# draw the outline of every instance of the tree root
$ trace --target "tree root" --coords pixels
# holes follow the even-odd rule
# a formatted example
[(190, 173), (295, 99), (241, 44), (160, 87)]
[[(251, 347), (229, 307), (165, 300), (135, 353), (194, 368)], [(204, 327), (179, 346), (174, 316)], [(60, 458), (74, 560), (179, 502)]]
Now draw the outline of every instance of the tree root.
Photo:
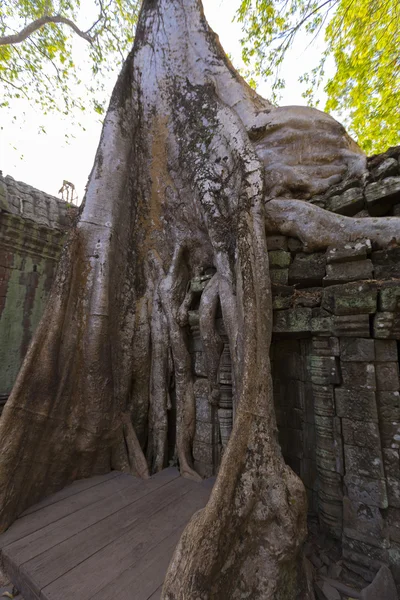
[(303, 244), (308, 252), (324, 249), (331, 245), (336, 246), (349, 242), (353, 242), (359, 239), (369, 239), (378, 247), (386, 247), (391, 243), (400, 243), (400, 221), (399, 217), (357, 218), (338, 215), (304, 201), (276, 198), (265, 203), (266, 219), (266, 226), (268, 233), (277, 233), (298, 238)]

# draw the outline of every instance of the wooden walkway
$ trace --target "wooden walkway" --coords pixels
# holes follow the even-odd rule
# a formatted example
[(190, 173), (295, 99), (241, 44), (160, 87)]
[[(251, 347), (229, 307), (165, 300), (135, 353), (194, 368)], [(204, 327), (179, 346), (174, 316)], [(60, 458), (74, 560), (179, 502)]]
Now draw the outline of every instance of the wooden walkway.
[(184, 527), (194, 512), (206, 504), (212, 487), (211, 479), (200, 484), (181, 478), (177, 470), (170, 468), (145, 481), (116, 472), (76, 482), (27, 510), (0, 538), (0, 551), (5, 571), (26, 600), (159, 600), (167, 566)]

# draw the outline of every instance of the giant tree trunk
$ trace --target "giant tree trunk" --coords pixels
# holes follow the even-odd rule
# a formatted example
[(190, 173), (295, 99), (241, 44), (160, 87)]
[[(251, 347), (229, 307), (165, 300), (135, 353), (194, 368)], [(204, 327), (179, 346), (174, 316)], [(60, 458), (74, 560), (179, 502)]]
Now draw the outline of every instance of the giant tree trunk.
[[(320, 224), (313, 235), (306, 218), (301, 220), (305, 199), (348, 176), (362, 175), (366, 159), (337, 122), (318, 111), (297, 107), (275, 108), (252, 91), (234, 70), (204, 18), (200, 0), (144, 0), (134, 48), (128, 58), (113, 93), (81, 214), (65, 249), (46, 311), (30, 348), (0, 422), (0, 481), (1, 529), (6, 528), (25, 507), (76, 478), (111, 469), (127, 469), (141, 477), (166, 465), (169, 389), (173, 377), (177, 404), (176, 453), (182, 475), (196, 478), (191, 454), (195, 417), (191, 363), (186, 341), (187, 312), (191, 304), (188, 281), (211, 267), (216, 271), (202, 300), (200, 320), (210, 384), (210, 403), (218, 401), (217, 369), (221, 346), (214, 328), (216, 305), (220, 302), (232, 357), (236, 412), (234, 428), (209, 503), (188, 525), (176, 550), (164, 586), (163, 598), (291, 600), (308, 597), (300, 552), (306, 531), (306, 502), (303, 484), (284, 463), (277, 439), (269, 360), (272, 314), (265, 227), (294, 234), (319, 247), (354, 236), (352, 221), (334, 222), (331, 236), (326, 233), (332, 217), (320, 209), (308, 209)], [(398, 230), (397, 219), (383, 219), (378, 227), (366, 218), (356, 231), (383, 242), (391, 240)]]

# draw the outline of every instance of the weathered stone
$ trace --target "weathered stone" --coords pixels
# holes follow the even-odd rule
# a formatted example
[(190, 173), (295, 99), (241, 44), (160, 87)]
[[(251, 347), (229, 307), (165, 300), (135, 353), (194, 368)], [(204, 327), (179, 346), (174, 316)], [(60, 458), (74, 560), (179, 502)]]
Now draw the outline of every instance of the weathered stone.
[(370, 314), (376, 312), (377, 302), (377, 284), (370, 282), (357, 282), (329, 287), (323, 290), (322, 307), (337, 315), (347, 315)]
[(318, 307), (321, 303), (322, 297), (322, 290), (319, 288), (308, 288), (306, 289), (296, 290), (293, 299), (293, 307), (301, 306), (310, 308), (314, 308)]
[(291, 259), (291, 253), (283, 250), (272, 250), (268, 252), (269, 262), (270, 268), (274, 269), (277, 268), (282, 269), (286, 268), (290, 265)]
[(310, 355), (308, 358), (308, 366), (311, 382), (315, 384), (319, 385), (340, 384), (340, 376), (338, 359), (332, 356), (324, 356), (326, 357)]
[(202, 293), (210, 279), (211, 279), (212, 275), (211, 274), (209, 275), (205, 275), (200, 277), (196, 277), (190, 280), (190, 288), (193, 293)]
[(284, 334), (309, 334), (311, 330), (311, 322), (312, 310), (308, 308), (298, 308), (296, 309), (292, 309), (279, 311), (274, 314), (274, 320), (273, 331), (275, 335)]
[(274, 268), (269, 270), (269, 272), (272, 284), (285, 285), (289, 284), (288, 283), (288, 269)]
[(378, 424), (375, 422), (360, 421), (352, 419), (343, 418), (342, 421), (342, 428), (344, 443), (348, 445), (364, 447), (364, 446), (371, 447), (380, 447), (380, 436)]
[(355, 474), (346, 474), (344, 478), (350, 500), (371, 506), (375, 506), (381, 508), (386, 508), (389, 506), (385, 480), (382, 479), (374, 480), (361, 477)]
[(361, 362), (354, 363), (352, 362), (341, 362), (341, 370), (343, 382), (343, 386), (348, 389), (354, 388), (375, 390), (376, 388), (375, 366), (373, 363)]
[(339, 263), (348, 262), (356, 260), (366, 259), (368, 254), (371, 252), (371, 244), (370, 240), (359, 240), (359, 241), (348, 243), (340, 247), (334, 247), (332, 246), (328, 247), (326, 254), (327, 259), (327, 263)]
[(374, 317), (373, 323), (373, 327), (374, 337), (380, 339), (388, 338), (391, 339), (400, 339), (400, 313), (394, 312), (377, 312)]
[(400, 177), (390, 177), (382, 181), (372, 183), (366, 186), (365, 193), (366, 205), (371, 216), (381, 216), (387, 213), (391, 206), (400, 201)]
[(333, 417), (335, 413), (335, 408), (333, 387), (331, 386), (312, 385), (312, 390), (314, 410), (316, 415), (328, 417)]
[(291, 252), (296, 253), (302, 251), (303, 247), (302, 243), (299, 239), (290, 237), (288, 239), (288, 247)]
[(346, 389), (341, 387), (335, 389), (336, 414), (340, 417), (351, 419), (371, 421), (378, 421), (378, 416), (376, 402), (375, 392), (370, 389)]
[(323, 338), (312, 338), (311, 343), (311, 353), (318, 356), (339, 356), (340, 352), (339, 339), (335, 337), (331, 337), (327, 338), (325, 337)]
[(386, 363), (382, 363), (376, 364), (375, 369), (376, 373), (377, 389), (380, 391), (395, 391), (399, 390), (399, 370), (397, 362), (388, 362)]
[(369, 586), (362, 590), (361, 595), (361, 600), (398, 600), (398, 596), (396, 586), (392, 575), (389, 568), (386, 566), (382, 566), (372, 582)]
[(286, 295), (275, 295), (277, 296), (273, 296), (273, 310), (282, 310), (290, 308), (292, 305), (292, 296)]
[(313, 309), (311, 323), (311, 332), (313, 335), (324, 336), (328, 336), (332, 333), (334, 325), (334, 320), (332, 316), (325, 309), (317, 308)]
[(325, 581), (317, 581), (315, 585), (318, 600), (341, 600), (341, 596), (338, 591)]
[(391, 311), (395, 312), (400, 310), (400, 281), (391, 281), (383, 283), (379, 295), (379, 311)]
[(400, 421), (393, 421), (391, 422), (382, 422), (380, 425), (380, 431), (381, 435), (382, 445), (387, 448), (398, 449), (400, 448)]
[(373, 265), (370, 259), (356, 261), (343, 263), (335, 263), (327, 264), (326, 269), (326, 275), (323, 280), (324, 285), (334, 285), (339, 283), (355, 281), (373, 278)]
[(194, 459), (203, 463), (209, 464), (213, 464), (214, 449), (213, 445), (205, 443), (195, 440), (193, 444), (193, 455)]
[(295, 256), (293, 263), (289, 266), (289, 282), (292, 284), (297, 284), (306, 287), (320, 285), (326, 273), (326, 258), (325, 253), (301, 254), (300, 253)]
[[(400, 479), (400, 454), (398, 449), (387, 448), (383, 448), (382, 451), (385, 471), (386, 475), (391, 477), (395, 479)], [(399, 529), (400, 527), (400, 518), (399, 520)]]
[(356, 362), (372, 362), (375, 358), (375, 353), (374, 340), (362, 338), (345, 338), (340, 340), (340, 357), (341, 361), (347, 362), (351, 361)]
[(380, 362), (397, 361), (398, 357), (397, 344), (395, 340), (375, 340), (375, 361)]
[(381, 280), (395, 278), (400, 279), (400, 247), (395, 247), (390, 249), (373, 252), (371, 256), (374, 268), (375, 279)]
[(370, 326), (369, 315), (365, 314), (360, 315), (342, 316), (334, 316), (334, 324), (333, 331), (336, 336), (341, 337), (353, 337), (366, 338), (370, 337)]
[(373, 479), (383, 479), (384, 477), (383, 461), (379, 447), (351, 446), (344, 444), (345, 466), (346, 474), (352, 473), (360, 476), (364, 476)]
[(192, 354), (193, 360), (193, 367), (195, 375), (199, 376), (200, 377), (205, 377), (207, 376), (207, 372), (205, 362), (205, 357), (204, 352), (197, 352), (197, 351)]
[(348, 216), (353, 216), (364, 207), (364, 198), (362, 190), (359, 188), (350, 188), (340, 195), (336, 195), (331, 197), (328, 202), (328, 210), (335, 213)]
[(386, 392), (378, 392), (377, 397), (378, 407), (380, 419), (383, 422), (387, 422), (400, 421), (400, 393), (397, 391), (390, 391)]
[(210, 423), (212, 422), (212, 407), (208, 401), (209, 388), (208, 379), (196, 379), (194, 383), (194, 393), (196, 404), (196, 420), (205, 422)]
[(287, 250), (288, 248), (288, 238), (285, 236), (280, 235), (277, 235), (273, 236), (267, 236), (266, 240), (267, 242), (267, 247), (268, 251), (279, 250)]
[(200, 420), (196, 421), (195, 440), (198, 441), (210, 444), (212, 443), (213, 435), (213, 424), (200, 421)]
[(378, 180), (388, 177), (395, 176), (399, 174), (399, 165), (398, 161), (394, 158), (387, 158), (371, 171), (373, 179)]
[(351, 501), (348, 497), (343, 497), (343, 513), (344, 533), (349, 538), (367, 542), (378, 547), (387, 547), (388, 544), (385, 533), (385, 521), (379, 508), (370, 506), (360, 502)]

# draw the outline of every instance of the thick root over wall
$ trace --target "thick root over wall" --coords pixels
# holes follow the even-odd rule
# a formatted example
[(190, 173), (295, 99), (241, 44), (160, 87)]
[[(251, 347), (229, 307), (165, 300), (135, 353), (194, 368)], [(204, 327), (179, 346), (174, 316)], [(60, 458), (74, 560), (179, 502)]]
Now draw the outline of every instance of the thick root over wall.
[(231, 351), (234, 385), (235, 425), (208, 505), (190, 521), (177, 547), (165, 581), (163, 599), (199, 599), (310, 600), (301, 551), (306, 532), (306, 498), (302, 483), (284, 463), (277, 438), (269, 360), (272, 308), (265, 230), (297, 236), (311, 248), (367, 236), (380, 245), (400, 236), (398, 219), (354, 220), (332, 215), (301, 201), (348, 176), (363, 175), (366, 158), (337, 122), (317, 110), (295, 107), (275, 108), (252, 91), (234, 70), (204, 18), (200, 0), (144, 0), (134, 48), (128, 58), (114, 90), (80, 217), (66, 245), (50, 300), (0, 422), (0, 525), (3, 530), (30, 504), (75, 479), (111, 469), (124, 469), (144, 478), (167, 463), (168, 413), (173, 388), (176, 400), (176, 454), (183, 476), (198, 478), (192, 463), (195, 410), (191, 361), (186, 338), (187, 313), (193, 300), (187, 286), (191, 278), (213, 268), (215, 274), (203, 294), (200, 309), (200, 331), (204, 343), (212, 404), (218, 403), (218, 366), (222, 345), (215, 329), (215, 317), (220, 304)]

